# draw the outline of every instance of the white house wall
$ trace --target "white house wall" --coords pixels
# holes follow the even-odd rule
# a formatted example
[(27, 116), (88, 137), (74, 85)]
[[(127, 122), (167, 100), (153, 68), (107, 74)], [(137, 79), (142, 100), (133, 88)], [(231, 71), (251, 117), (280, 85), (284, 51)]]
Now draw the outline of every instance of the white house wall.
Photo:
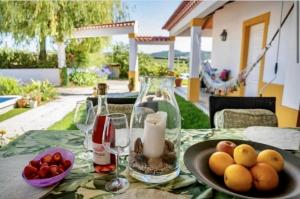
[[(221, 69), (230, 69), (233, 76), (238, 75), (240, 60), (241, 50), (242, 30), (243, 22), (247, 20), (265, 13), (270, 12), (270, 20), (268, 29), (267, 44), (276, 31), (279, 25), (281, 5), (281, 2), (268, 1), (266, 2), (248, 1), (250, 2), (235, 2), (227, 5), (222, 9), (215, 12), (213, 19), (213, 29), (212, 66)], [(293, 98), (296, 100), (284, 100), (283, 104), (289, 107), (298, 109), (300, 96), (299, 87), (297, 91), (295, 91), (295, 85), (291, 85), (293, 81), (293, 78), (299, 78), (299, 73), (295, 75), (296, 62), (295, 53), (291, 53), (296, 51), (296, 47), (295, 24), (291, 15), (286, 22), (282, 30), (281, 35), (279, 67), (276, 79), (273, 83), (283, 85), (284, 83), (286, 87), (284, 95), (285, 97), (289, 92), (289, 98)], [(270, 81), (274, 76), (274, 65), (276, 61), (277, 38), (273, 43), (271, 48), (265, 56), (265, 60), (263, 81), (266, 82)], [(284, 1), (284, 5), (283, 16), (287, 13), (293, 2)], [(220, 35), (224, 28), (228, 33), (227, 40), (224, 42), (220, 40)], [(285, 81), (289, 76), (292, 80)], [(296, 70), (300, 70), (298, 66)]]
[[(287, 65), (288, 66), (285, 74), (284, 85), (283, 105), (288, 106), (292, 108), (297, 109), (299, 108), (300, 100), (300, 83), (299, 79), (300, 75), (300, 63), (296, 64), (296, 58), (295, 39), (291, 39), (287, 42), (290, 49), (287, 49), (289, 53), (289, 57)], [(289, 28), (288, 34), (290, 38), (295, 38), (296, 36), (296, 14), (297, 13), (293, 12), (290, 21), (289, 19), (289, 24), (290, 30)]]
[(60, 70), (55, 68), (51, 68), (47, 69), (48, 68), (41, 69), (43, 68), (39, 69), (38, 68), (36, 69), (0, 69), (0, 76), (11, 77), (16, 79), (22, 83), (29, 83), (32, 81), (30, 80), (41, 81), (48, 81), (56, 86), (59, 86), (61, 81), (60, 78)]

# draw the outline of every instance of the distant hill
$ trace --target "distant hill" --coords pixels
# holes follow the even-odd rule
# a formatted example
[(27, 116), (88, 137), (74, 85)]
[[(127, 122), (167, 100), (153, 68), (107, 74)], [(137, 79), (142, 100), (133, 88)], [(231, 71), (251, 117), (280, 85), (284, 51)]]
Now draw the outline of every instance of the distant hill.
[[(168, 58), (168, 51), (162, 51), (158, 52), (155, 52), (150, 54), (153, 58), (157, 58), (166, 59)], [(188, 59), (189, 55), (189, 52), (184, 52), (177, 50), (175, 50), (175, 58), (181, 58)], [(201, 57), (205, 60), (210, 59), (211, 57), (211, 52), (206, 51), (202, 51), (203, 53), (203, 57)]]
[[(162, 51), (158, 52), (152, 53), (150, 55), (155, 58), (168, 58), (168, 51)], [(177, 50), (175, 50), (175, 55), (176, 59), (178, 57), (187, 57), (189, 56), (189, 52), (184, 52)]]

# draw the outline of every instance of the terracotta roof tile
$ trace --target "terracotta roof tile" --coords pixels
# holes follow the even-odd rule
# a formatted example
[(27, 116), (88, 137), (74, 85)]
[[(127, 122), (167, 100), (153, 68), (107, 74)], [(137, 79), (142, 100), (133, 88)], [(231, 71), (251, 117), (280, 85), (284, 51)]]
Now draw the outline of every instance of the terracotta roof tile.
[(189, 1), (183, 0), (173, 13), (162, 28), (163, 29), (169, 30), (175, 26), (179, 21), (193, 10), (197, 5), (201, 3), (201, 0), (193, 0)]
[(134, 38), (136, 39), (135, 40), (138, 42), (151, 42), (160, 41), (165, 42), (172, 41), (172, 39), (171, 38), (167, 36), (168, 37), (164, 36), (138, 36)]
[(126, 27), (133, 26), (135, 25), (135, 21), (128, 21), (126, 22), (118, 22), (114, 23), (102, 24), (98, 24), (85, 26), (77, 28), (75, 29), (78, 30), (83, 30), (92, 29), (105, 28), (122, 27)]

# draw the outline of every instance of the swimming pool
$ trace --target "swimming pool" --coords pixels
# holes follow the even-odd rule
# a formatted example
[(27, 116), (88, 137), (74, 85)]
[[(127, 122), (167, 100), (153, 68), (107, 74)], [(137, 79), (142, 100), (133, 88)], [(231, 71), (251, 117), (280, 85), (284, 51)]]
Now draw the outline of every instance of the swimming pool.
[(13, 99), (15, 98), (13, 97), (1, 97), (0, 95), (0, 103)]
[(0, 96), (0, 114), (2, 114), (14, 108), (17, 100), (21, 97), (19, 96)]

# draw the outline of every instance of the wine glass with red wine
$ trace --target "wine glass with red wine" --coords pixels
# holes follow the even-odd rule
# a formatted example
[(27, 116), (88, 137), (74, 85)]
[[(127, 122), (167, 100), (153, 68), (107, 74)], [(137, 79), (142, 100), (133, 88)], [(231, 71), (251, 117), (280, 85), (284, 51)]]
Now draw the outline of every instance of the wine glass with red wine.
[(105, 185), (106, 190), (110, 192), (117, 193), (121, 193), (125, 191), (129, 188), (129, 183), (127, 179), (118, 175), (118, 160), (120, 155), (124, 153), (129, 146), (130, 142), (130, 138), (128, 124), (126, 115), (121, 113), (113, 113), (115, 114), (111, 114), (107, 115), (103, 133), (102, 142), (106, 151), (110, 153), (115, 154), (116, 158), (116, 177)]

